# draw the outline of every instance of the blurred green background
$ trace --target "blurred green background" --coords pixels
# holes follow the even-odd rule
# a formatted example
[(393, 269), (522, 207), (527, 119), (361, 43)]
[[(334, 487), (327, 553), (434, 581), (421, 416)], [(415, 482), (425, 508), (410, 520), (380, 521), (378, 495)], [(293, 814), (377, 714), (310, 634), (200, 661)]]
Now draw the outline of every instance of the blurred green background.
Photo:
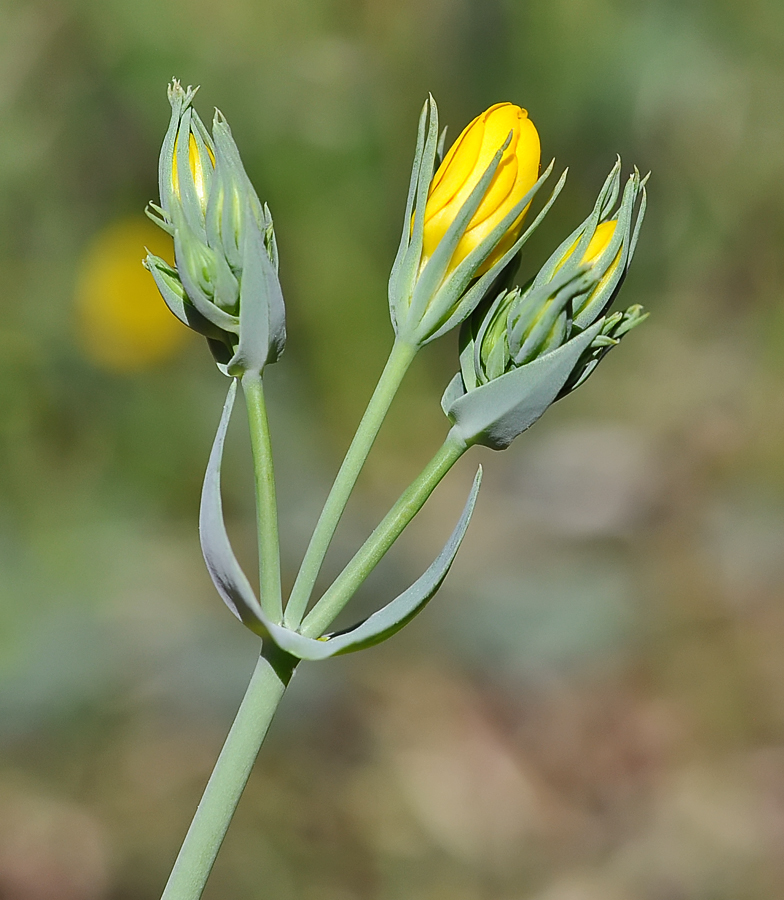
[[(543, 157), (571, 167), (567, 188), (525, 254), (529, 275), (584, 216), (615, 157), (652, 172), (650, 211), (622, 303), (644, 303), (653, 314), (586, 384), (503, 454), (475, 450), (461, 462), (354, 604), (355, 615), (388, 598), (422, 572), (451, 528), (479, 460), (487, 470), (475, 520), (447, 584), (425, 613), (393, 641), (368, 653), (301, 668), (285, 700), (204, 896), (210, 900), (770, 900), (784, 896), (784, 9), (780, 0), (205, 0), (19, 0), (0, 0), (0, 863), (1, 900), (155, 900), (160, 891), (254, 664), (256, 640), (236, 624), (215, 595), (199, 556), (196, 525), (199, 486), (226, 385), (202, 344), (165, 319), (154, 342), (132, 313), (147, 293), (141, 245), (159, 240), (140, 212), (156, 189), (157, 153), (169, 116), (165, 87), (172, 75), (201, 86), (197, 106), (206, 120), (218, 104), (231, 123), (251, 177), (275, 216), (289, 323), (288, 351), (268, 377), (281, 503), (285, 582), (290, 584), (323, 498), (392, 341), (384, 291), (399, 231), (419, 108), (430, 89), (453, 138), (483, 107), (506, 99), (526, 106), (542, 137)], [(346, 516), (324, 574), (333, 575), (439, 443), (447, 427), (437, 402), (457, 363), (453, 335), (422, 352), (397, 401)], [(237, 416), (223, 478), (231, 531), (248, 570), (253, 568), (253, 507), (246, 436)]]

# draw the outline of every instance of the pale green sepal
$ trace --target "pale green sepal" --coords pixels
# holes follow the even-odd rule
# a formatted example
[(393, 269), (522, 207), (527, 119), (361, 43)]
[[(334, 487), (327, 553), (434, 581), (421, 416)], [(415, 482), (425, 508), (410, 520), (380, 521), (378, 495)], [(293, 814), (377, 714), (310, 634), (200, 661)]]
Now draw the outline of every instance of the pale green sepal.
[(429, 112), (429, 119), (424, 147), (420, 155), (417, 147), (418, 164), (415, 158), (414, 170), (416, 174), (416, 189), (414, 193), (414, 206), (410, 212), (407, 204), (407, 218), (404, 224), (403, 236), (406, 241), (406, 248), (394, 272), (394, 287), (390, 284), (390, 306), (392, 322), (398, 336), (403, 338), (409, 319), (411, 299), (414, 291), (420, 266), (423, 245), (424, 223), (424, 214), (416, 216), (417, 209), (424, 212), (435, 163), (438, 135), (438, 112), (436, 102), (430, 94), (424, 110)]
[(395, 310), (399, 297), (398, 284), (400, 277), (400, 270), (411, 239), (413, 209), (419, 178), (420, 170), (425, 144), (425, 135), (429, 105), (427, 100), (422, 109), (419, 119), (415, 152), (404, 215), (404, 222), (399, 246), (392, 267), (388, 287), (388, 295), (394, 326), (395, 322)]
[(468, 445), (477, 443), (499, 450), (504, 449), (520, 434), (532, 425), (556, 399), (582, 354), (600, 331), (603, 324), (601, 320), (587, 330), (568, 341), (559, 348), (454, 399), (448, 406), (446, 413), (459, 437)]
[(204, 213), (196, 191), (190, 168), (190, 138), (192, 127), (191, 122), (198, 117), (194, 110), (189, 106), (182, 109), (175, 151), (177, 159), (179, 195), (179, 203), (176, 197), (172, 196), (172, 214), (175, 207), (179, 206), (190, 227), (202, 240), (206, 240), (206, 234), (204, 224)]
[(603, 252), (592, 264), (592, 268), (598, 273), (602, 273), (596, 287), (579, 303), (574, 303), (574, 322), (577, 328), (584, 328), (605, 312), (612, 303), (627, 273), (646, 208), (646, 199), (644, 194), (633, 223), (638, 196), (643, 188), (638, 169), (634, 171), (627, 181), (619, 208), (616, 214), (617, 224), (613, 237)]
[(159, 181), (161, 206), (167, 216), (171, 216), (173, 201), (176, 199), (173, 192), (173, 171), (172, 162), (174, 157), (175, 145), (180, 122), (183, 111), (190, 105), (198, 89), (189, 86), (185, 91), (177, 79), (173, 79), (167, 91), (172, 111), (170, 122), (162, 144), (159, 160)]
[[(459, 360), (460, 370), (459, 377), (461, 377), (466, 390), (472, 390), (479, 386), (479, 382), (477, 379), (477, 368), (474, 362), (475, 352), (477, 347), (475, 335), (471, 333), (469, 338), (465, 341), (464, 334), (465, 325), (472, 322), (471, 317), (463, 322), (463, 329), (461, 327)], [(492, 306), (497, 307), (497, 302)], [(504, 299), (502, 294), (500, 299)]]
[(263, 235), (249, 205), (246, 203), (243, 242), (243, 262), (239, 308), (239, 342), (234, 356), (227, 366), (229, 374), (238, 376), (246, 372), (261, 372), (267, 363), (275, 362), (282, 352), (285, 344), (285, 308), (280, 284), (266, 247)]
[(636, 249), (643, 220), (647, 209), (647, 194), (646, 185), (651, 173), (649, 172), (640, 182), (640, 189), (641, 197), (639, 210), (635, 224), (634, 232), (630, 243), (629, 250), (628, 264), (630, 264)]
[[(530, 294), (519, 302), (524, 311), (508, 334), (509, 351), (515, 366), (523, 365), (541, 353), (543, 345), (558, 316), (564, 313), (577, 297), (591, 286), (590, 273), (581, 268), (564, 267), (555, 277), (549, 285), (543, 285), (539, 288), (532, 288)], [(531, 314), (527, 307), (534, 311), (534, 321), (526, 325)], [(510, 311), (510, 321), (516, 310)]]
[(500, 327), (503, 333), (499, 342), (508, 356), (508, 341), (505, 331), (505, 323), (509, 309), (519, 295), (519, 288), (508, 291), (502, 291), (493, 303), (477, 327), (477, 317), (468, 318), (461, 329), (460, 342), (461, 348), (459, 357), (462, 376), (466, 390), (472, 390), (489, 379), (481, 360), (481, 352), (488, 331), (498, 331)]
[[(550, 281), (555, 275), (559, 268), (571, 265), (576, 267), (582, 259), (599, 223), (609, 216), (620, 192), (621, 160), (619, 156), (600, 190), (591, 213), (555, 250), (535, 278), (533, 287), (538, 287)], [(564, 264), (564, 257), (571, 251), (569, 258)]]
[(178, 273), (189, 300), (201, 315), (224, 331), (237, 334), (239, 329), (239, 318), (221, 309), (212, 302), (217, 272), (216, 255), (209, 247), (200, 243), (196, 237), (192, 235), (184, 221), (176, 222), (174, 241), (175, 259)]
[(262, 217), (265, 245), (276, 273), (279, 271), (279, 255), (276, 237), (271, 213), (268, 204), (265, 202), (262, 207)]
[(389, 638), (420, 612), (442, 584), (454, 560), (467, 529), (481, 482), (481, 466), (478, 471), (466, 504), (459, 520), (442, 551), (422, 576), (405, 592), (358, 625), (344, 632), (321, 639), (309, 638), (273, 622), (265, 613), (233, 552), (223, 520), (220, 474), (225, 438), (237, 391), (236, 378), (230, 386), (210, 455), (202, 491), (199, 524), (201, 546), (208, 572), (223, 601), (234, 615), (251, 630), (265, 639), (271, 638), (280, 648), (301, 659), (318, 660), (366, 648)]
[(190, 302), (181, 283), (176, 271), (164, 260), (148, 252), (148, 256), (143, 260), (143, 264), (151, 274), (165, 303), (172, 313), (183, 323), (200, 334), (213, 339), (220, 340), (225, 336), (221, 329), (201, 315)]
[[(236, 269), (241, 267), (242, 245), (242, 232), (246, 205), (250, 206), (253, 217), (264, 236), (271, 225), (272, 221), (267, 207), (261, 203), (245, 170), (228, 122), (220, 111), (216, 110), (213, 122), (216, 162), (216, 175), (220, 189), (216, 199), (217, 210), (208, 210), (208, 226), (211, 241), (219, 241), (232, 267)], [(275, 248), (270, 254), (276, 267), (277, 252)]]
[(630, 331), (646, 320), (649, 315), (640, 304), (634, 304), (624, 311), (617, 311), (604, 318), (604, 323), (600, 332), (584, 351), (566, 382), (559, 393), (558, 399), (562, 398), (584, 383), (607, 353), (620, 343), (621, 339)]
[(149, 201), (144, 211), (146, 216), (155, 224), (171, 236), (173, 237), (174, 233), (174, 225), (163, 209), (152, 201)]
[[(235, 233), (231, 240), (224, 238), (230, 217), (230, 203), (227, 184), (227, 179), (220, 151), (216, 146), (216, 169), (205, 218), (207, 241), (210, 247), (223, 254), (232, 272), (237, 273), (241, 272), (241, 256)], [(232, 232), (237, 232), (240, 226), (232, 227)]]
[[(451, 257), (470, 220), (465, 220), (453, 245), (449, 246), (449, 253), (437, 283), (440, 287), (427, 306), (418, 329), (423, 338), (443, 324), (444, 317), (452, 312), (479, 268), (508, 230), (521, 215), (552, 172), (555, 161), (554, 159), (537, 181), (521, 200), (511, 208), (490, 233), (462, 260), (449, 277), (443, 280)], [(506, 141), (474, 190), (478, 189), (486, 177), (493, 174), (512, 136), (511, 132)], [(450, 229), (460, 220), (474, 193), (473, 191), (459, 212)], [(428, 267), (433, 263), (449, 235), (449, 229), (429, 262)], [(469, 210), (471, 217), (484, 196)], [(494, 267), (487, 273), (500, 271)], [(490, 182), (488, 177), (485, 186)]]
[(442, 396), (441, 405), (445, 415), (449, 416), (449, 410), (454, 402), (466, 393), (461, 373), (456, 373), (452, 380), (448, 384)]

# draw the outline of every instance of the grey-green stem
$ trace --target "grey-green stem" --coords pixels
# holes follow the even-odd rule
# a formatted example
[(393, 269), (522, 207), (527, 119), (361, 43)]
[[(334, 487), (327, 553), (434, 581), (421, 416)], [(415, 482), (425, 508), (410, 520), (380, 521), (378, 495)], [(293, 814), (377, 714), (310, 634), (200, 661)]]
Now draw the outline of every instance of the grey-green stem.
[(246, 402), (253, 458), (257, 519), (260, 602), (266, 614), (276, 623), (282, 622), (281, 578), (276, 493), (269, 427), (261, 374), (246, 372), (241, 381)]
[(384, 369), (334, 482), (312, 536), (285, 610), (284, 622), (288, 628), (295, 629), (300, 625), (329, 546), (357, 479), (403, 378), (415, 356), (417, 347), (396, 339)]
[(196, 900), (200, 898), (273, 716), (298, 661), (270, 643), (264, 646), (249, 685), (186, 836), (162, 896), (161, 900)]

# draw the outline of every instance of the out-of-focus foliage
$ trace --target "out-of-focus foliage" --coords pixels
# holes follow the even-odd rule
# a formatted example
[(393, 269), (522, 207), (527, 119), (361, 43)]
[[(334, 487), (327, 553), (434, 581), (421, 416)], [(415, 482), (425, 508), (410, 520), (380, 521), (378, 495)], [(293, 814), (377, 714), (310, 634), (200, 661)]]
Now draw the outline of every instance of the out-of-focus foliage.
[[(399, 230), (419, 108), (431, 89), (452, 136), (489, 104), (507, 100), (525, 106), (541, 135), (543, 154), (571, 167), (566, 190), (527, 248), (522, 275), (528, 278), (587, 213), (616, 152), (652, 173), (650, 209), (622, 302), (644, 304), (653, 314), (575, 395), (561, 402), (507, 453), (489, 455), (477, 516), (444, 591), (412, 628), (378, 651), (301, 670), (286, 697), (205, 896), (327, 900), (774, 900), (784, 895), (784, 109), (784, 8), (778, 0), (550, 0), (226, 0), (222, 4), (104, 0), (0, 0), (0, 881), (0, 896), (21, 900), (148, 900), (158, 894), (253, 665), (256, 643), (225, 614), (201, 566), (195, 525), (198, 490), (226, 384), (199, 340), (137, 372), (107, 370), (80, 341), (78, 285), (95, 241), (156, 198), (157, 152), (168, 118), (165, 86), (173, 75), (201, 86), (200, 109), (218, 104), (230, 120), (250, 176), (275, 217), (290, 334), (286, 354), (269, 375), (288, 584), (333, 474), (392, 340), (385, 291)], [(448, 338), (423, 352), (390, 415), (324, 573), (333, 574), (439, 443), (445, 429), (438, 399), (456, 364), (456, 343)], [(369, 581), (358, 604), (377, 605), (423, 569), (453, 522), (477, 461), (473, 455), (449, 477), (388, 563)], [(226, 509), (236, 547), (252, 570), (253, 516), (249, 464), (239, 432), (226, 448)]]

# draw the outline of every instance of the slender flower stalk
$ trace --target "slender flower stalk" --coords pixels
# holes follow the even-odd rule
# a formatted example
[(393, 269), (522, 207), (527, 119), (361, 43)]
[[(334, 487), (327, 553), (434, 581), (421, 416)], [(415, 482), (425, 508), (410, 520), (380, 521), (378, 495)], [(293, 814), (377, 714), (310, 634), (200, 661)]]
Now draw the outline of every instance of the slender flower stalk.
[(314, 531), (288, 601), (284, 616), (284, 624), (291, 629), (297, 629), (301, 622), (324, 559), (348, 500), (396, 393), (415, 356), (417, 348), (400, 340), (396, 340), (380, 378), (334, 482)]
[(445, 441), (421, 473), (409, 486), (303, 621), (300, 633), (309, 637), (318, 637), (324, 633), (353, 596), (357, 590), (419, 511), (444, 477), (468, 448), (464, 441), (451, 430)]
[[(338, 474), (311, 539), (283, 616), (286, 626), (295, 630), (300, 625), (327, 551), (352, 490), (401, 381), (419, 348), (466, 317), (518, 248), (523, 219), (536, 190), (540, 158), (539, 136), (526, 111), (511, 103), (496, 104), (468, 124), (432, 175), (436, 150), (437, 112), (432, 98), (423, 110), (401, 244), (390, 281), (390, 300), (397, 337), (386, 366)], [(425, 120), (430, 112), (428, 135), (425, 141)]]
[(256, 499), (260, 595), (262, 605), (269, 617), (277, 622), (282, 621), (282, 606), (278, 520), (273, 460), (268, 420), (261, 376), (250, 371), (241, 378), (245, 396), (253, 458)]

